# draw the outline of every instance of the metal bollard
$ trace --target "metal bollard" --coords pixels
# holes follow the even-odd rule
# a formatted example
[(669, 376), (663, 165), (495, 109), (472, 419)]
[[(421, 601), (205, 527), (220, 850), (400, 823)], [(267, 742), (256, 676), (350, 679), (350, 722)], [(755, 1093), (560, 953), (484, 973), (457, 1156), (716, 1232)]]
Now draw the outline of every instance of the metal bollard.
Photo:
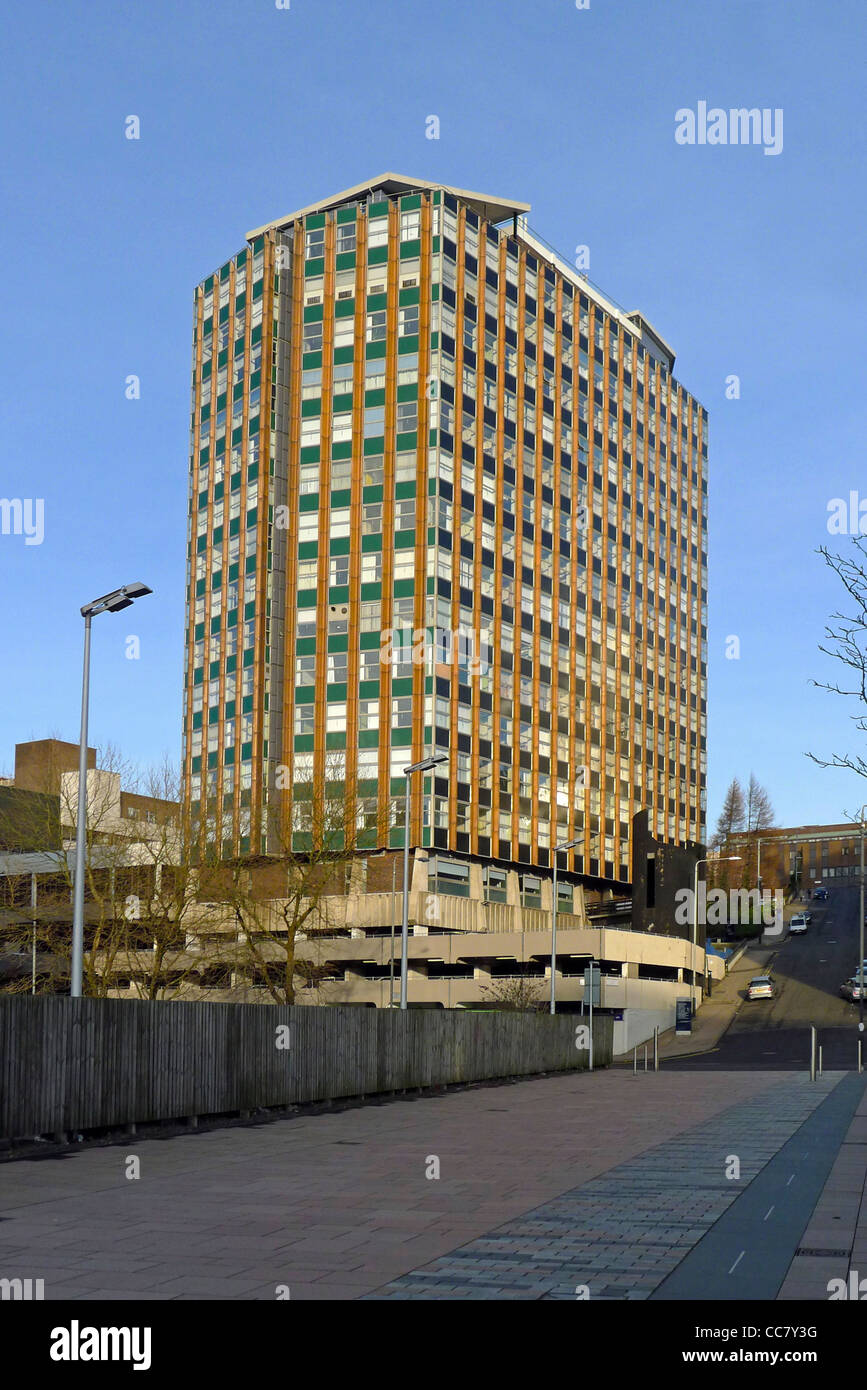
[(659, 1029), (657, 1025), (654, 1029), (654, 1071), (658, 1073), (659, 1067), (659, 1053), (658, 1049), (659, 1035)]
[(644, 1070), (646, 1074), (648, 1067), (648, 1050), (646, 1042), (644, 1048)]
[(820, 1077), (822, 1074), (822, 1046), (820, 1045), (818, 1049), (818, 1073)]
[(859, 1037), (857, 1046), (858, 1068), (858, 1073), (861, 1074), (863, 1070), (862, 1057), (862, 1041)]
[(811, 1044), (810, 1067), (810, 1077), (811, 1081), (815, 1081), (816, 1077), (816, 1060), (817, 1032), (815, 1026), (811, 1026)]
[(633, 1051), (633, 1074), (637, 1076), (637, 1044), (635, 1044)]

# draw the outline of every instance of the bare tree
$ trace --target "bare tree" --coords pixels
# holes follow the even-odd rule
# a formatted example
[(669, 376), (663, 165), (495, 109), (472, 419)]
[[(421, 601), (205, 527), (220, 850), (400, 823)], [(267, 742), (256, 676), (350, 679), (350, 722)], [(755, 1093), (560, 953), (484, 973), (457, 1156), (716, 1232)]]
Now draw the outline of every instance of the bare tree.
[(745, 829), (749, 835), (754, 835), (761, 831), (771, 828), (774, 823), (774, 813), (769, 794), (764, 786), (760, 783), (751, 771), (746, 797), (745, 818), (746, 822)]
[[(211, 893), (230, 909), (235, 928), (234, 945), (222, 953), (223, 964), (231, 967), (233, 992), (245, 994), (251, 985), (264, 989), (274, 1003), (294, 1004), (299, 987), (315, 991), (315, 1002), (321, 1002), (335, 965), (323, 955), (323, 942), (350, 931), (346, 923), (348, 898), (357, 884), (353, 873), (359, 861), (357, 826), (371, 808), (347, 796), (341, 754), (328, 759), (323, 779), (314, 778), (311, 767), (298, 767), (287, 807), (276, 806), (270, 820), (269, 843), (275, 847), (269, 855), (247, 856), (217, 867), (203, 882), (202, 892)], [(385, 841), (394, 818), (392, 809), (385, 830)]]
[[(711, 845), (721, 854), (721, 860), (709, 866), (709, 880), (717, 888), (751, 887), (757, 884), (759, 851), (758, 842), (774, 823), (774, 813), (769, 793), (752, 772), (745, 793), (738, 779), (734, 777), (727, 790)], [(763, 879), (767, 881), (765, 853), (763, 849), (762, 859)], [(741, 861), (736, 864), (727, 861), (728, 856), (736, 853)]]
[(749, 888), (757, 885), (759, 866), (759, 841), (774, 824), (774, 812), (768, 791), (751, 771), (745, 799), (745, 822), (746, 842), (741, 842), (741, 862), (739, 869), (740, 886)]
[(743, 830), (745, 819), (744, 797), (742, 788), (736, 776), (728, 786), (711, 844), (714, 849), (722, 849), (728, 844), (733, 834)]
[[(859, 735), (867, 734), (867, 543), (858, 536), (851, 539), (853, 550), (846, 556), (835, 554), (823, 546), (817, 550), (828, 566), (838, 577), (850, 601), (851, 613), (834, 612), (825, 628), (825, 642), (819, 644), (819, 650), (841, 664), (849, 674), (843, 683), (812, 681), (816, 687), (857, 701), (860, 708), (851, 718)], [(845, 768), (867, 778), (867, 760), (859, 753), (835, 753), (827, 759), (808, 751), (807, 756), (819, 766)]]
[(491, 1008), (506, 1011), (540, 1011), (546, 1007), (543, 996), (544, 982), (532, 976), (517, 976), (500, 979), (493, 979), (490, 986), (482, 986), (481, 992)]
[[(88, 778), (84, 908), (83, 990), (90, 996), (104, 997), (122, 989), (150, 999), (176, 994), (187, 978), (201, 970), (200, 959), (186, 951), (187, 919), (201, 929), (202, 910), (196, 902), (197, 876), (191, 867), (190, 838), (179, 804), (179, 778), (168, 764), (139, 779), (111, 748), (103, 751)], [(71, 955), (74, 873), (73, 851), (78, 812), (77, 774), (59, 775), (47, 768), (46, 791), (4, 799), (0, 811), (0, 844), (40, 852), (35, 912), (30, 906), (30, 872), (0, 878), (0, 922), (6, 949), (20, 953), (36, 939), (41, 990), (62, 993), (68, 988)], [(7, 978), (6, 989), (30, 989), (30, 980)]]

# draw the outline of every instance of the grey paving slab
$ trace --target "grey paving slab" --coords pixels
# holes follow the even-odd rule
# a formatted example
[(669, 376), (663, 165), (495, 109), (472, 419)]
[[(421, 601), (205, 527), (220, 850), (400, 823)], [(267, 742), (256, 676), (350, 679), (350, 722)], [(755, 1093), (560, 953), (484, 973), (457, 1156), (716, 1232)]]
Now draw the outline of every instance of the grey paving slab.
[[(219, 1130), (108, 1149), (84, 1149), (60, 1163), (5, 1163), (0, 1171), (0, 1276), (57, 1274), (55, 1297), (85, 1296), (78, 1274), (113, 1298), (157, 1290), (158, 1296), (192, 1298), (202, 1282), (221, 1290), (224, 1279), (233, 1297), (273, 1297), (276, 1284), (316, 1288), (313, 1297), (356, 1298), (443, 1257), (449, 1257), (448, 1296), (557, 1297), (568, 1285), (556, 1254), (592, 1262), (601, 1297), (630, 1296), (618, 1254), (632, 1238), (634, 1292), (643, 1294), (645, 1276), (700, 1236), (707, 1223), (707, 1192), (718, 1192), (718, 1175), (695, 1130), (720, 1119), (760, 1166), (774, 1151), (801, 1102), (790, 1091), (792, 1076), (782, 1073), (691, 1074), (670, 1072), (641, 1078), (613, 1071), (575, 1074), (452, 1093), (437, 1099), (357, 1109), (252, 1128)], [(472, 1280), (453, 1250), (503, 1235), (508, 1222), (516, 1223), (508, 1242), (486, 1244)], [(688, 1194), (657, 1151), (677, 1152), (677, 1165), (692, 1165), (700, 1187)], [(735, 1112), (754, 1101), (777, 1116), (778, 1126), (766, 1131)], [(142, 1157), (142, 1178), (131, 1183), (121, 1173), (128, 1152)], [(430, 1153), (441, 1158), (441, 1180), (430, 1183), (423, 1174)], [(503, 1265), (487, 1257), (496, 1250), (507, 1256), (517, 1283), (501, 1279)], [(582, 1189), (581, 1201), (541, 1215), (545, 1206)], [(660, 1211), (667, 1213), (667, 1244), (653, 1244)], [(631, 1221), (623, 1222), (624, 1202), (635, 1208)], [(644, 1205), (630, 1196), (644, 1188)]]
[[(452, 1297), (455, 1288), (489, 1289), (493, 1298), (520, 1291), (527, 1297), (575, 1298), (580, 1286), (587, 1286), (590, 1298), (650, 1297), (683, 1263), (691, 1250), (702, 1250), (709, 1233), (792, 1138), (834, 1096), (842, 1076), (828, 1074), (815, 1084), (797, 1075), (775, 1090), (736, 1105), (680, 1136), (675, 1146), (664, 1143), (484, 1235), (365, 1296), (369, 1299), (401, 1299), (425, 1290), (428, 1298)], [(849, 1120), (856, 1101), (845, 1087), (835, 1113), (838, 1128)], [(727, 1160), (736, 1154), (741, 1174), (735, 1182), (727, 1174)], [(818, 1126), (813, 1142), (820, 1146), (828, 1139), (828, 1124)], [(681, 1297), (696, 1297), (694, 1280)], [(813, 1205), (801, 1210), (799, 1232)]]

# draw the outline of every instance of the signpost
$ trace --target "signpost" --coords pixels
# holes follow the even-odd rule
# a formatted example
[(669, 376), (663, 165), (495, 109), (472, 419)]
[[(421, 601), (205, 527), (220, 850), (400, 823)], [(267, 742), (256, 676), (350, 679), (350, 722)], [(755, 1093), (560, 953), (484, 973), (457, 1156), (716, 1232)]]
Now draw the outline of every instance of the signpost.
[(676, 1002), (676, 1035), (691, 1035), (692, 1029), (692, 1003), (691, 999), (678, 999)]
[(601, 967), (591, 959), (584, 972), (584, 1001), (589, 1000), (590, 1035), (589, 1050), (589, 1070), (593, 1071), (593, 1005), (599, 1006), (601, 1002)]

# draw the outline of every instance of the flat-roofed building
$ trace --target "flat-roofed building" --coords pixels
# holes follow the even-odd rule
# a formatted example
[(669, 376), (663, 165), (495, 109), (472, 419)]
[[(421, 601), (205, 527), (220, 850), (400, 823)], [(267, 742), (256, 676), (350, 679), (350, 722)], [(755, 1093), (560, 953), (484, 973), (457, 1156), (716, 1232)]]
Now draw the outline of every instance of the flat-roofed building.
[(210, 853), (227, 856), (304, 848), (296, 807), (334, 789), (349, 808), (344, 832), (359, 851), (403, 845), (404, 767), (439, 751), (448, 764), (412, 781), (410, 845), (547, 878), (554, 844), (578, 842), (559, 862), (588, 885), (625, 889), (631, 879), (630, 826), (634, 813), (647, 808), (651, 833), (672, 846), (703, 842), (705, 809), (707, 413), (674, 376), (674, 352), (641, 312), (625, 312), (529, 230), (527, 204), (388, 173), (249, 232), (246, 247), (200, 284), (195, 294), (184, 736), (185, 801)]

